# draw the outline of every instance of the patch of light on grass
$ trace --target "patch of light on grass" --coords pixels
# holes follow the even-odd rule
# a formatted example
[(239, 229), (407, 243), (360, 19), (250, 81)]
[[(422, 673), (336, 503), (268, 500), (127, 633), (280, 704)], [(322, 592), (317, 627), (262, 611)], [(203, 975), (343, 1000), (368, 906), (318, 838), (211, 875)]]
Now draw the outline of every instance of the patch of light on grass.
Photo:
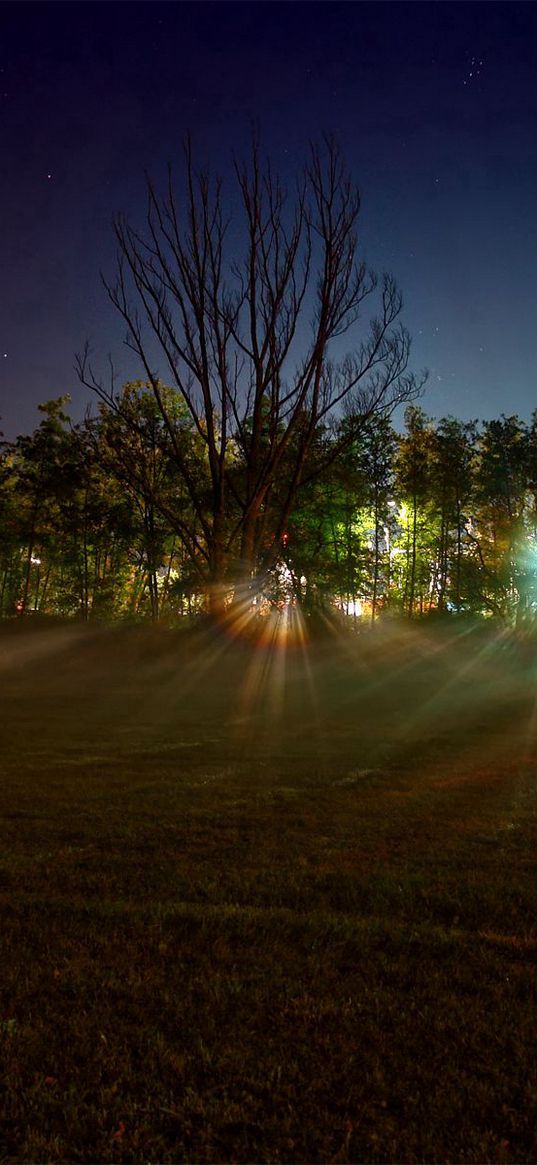
[(239, 714), (236, 724), (241, 733), (254, 715), (262, 709), (267, 712), (276, 725), (284, 712), (287, 663), (287, 652), (291, 646), (305, 649), (306, 639), (306, 629), (300, 609), (292, 604), (287, 603), (277, 607), (259, 621), (258, 633), (252, 657), (246, 670), (239, 694)]
[[(430, 658), (438, 656), (438, 663), (444, 662), (447, 677), (432, 689), (428, 697), (416, 703), (413, 713), (407, 716), (404, 729), (401, 734), (401, 743), (425, 735), (432, 725), (436, 726), (456, 713), (454, 729), (464, 749), (465, 724), (459, 720), (460, 696), (463, 684), (466, 696), (464, 704), (464, 712), (478, 712), (497, 690), (498, 685), (506, 682), (501, 665), (501, 649), (504, 645), (505, 631), (501, 630), (493, 638), (488, 640), (463, 663), (458, 661), (454, 669), (449, 661), (457, 659), (456, 648), (472, 629), (458, 631), (441, 643), (433, 641), (429, 644)], [(410, 669), (416, 661), (412, 660), (408, 663)], [(494, 668), (494, 660), (498, 666)]]
[(2, 642), (0, 649), (0, 670), (9, 670), (14, 667), (32, 665), (41, 665), (46, 659), (69, 650), (87, 637), (86, 629), (75, 628), (59, 629), (54, 628), (41, 631), (32, 631), (14, 642), (10, 640)]

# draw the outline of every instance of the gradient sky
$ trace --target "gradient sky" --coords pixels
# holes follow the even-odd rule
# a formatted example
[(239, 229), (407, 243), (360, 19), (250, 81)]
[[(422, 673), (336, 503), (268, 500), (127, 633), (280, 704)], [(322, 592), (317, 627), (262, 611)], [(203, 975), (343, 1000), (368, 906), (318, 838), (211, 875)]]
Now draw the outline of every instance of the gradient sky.
[(526, 419), (537, 406), (535, 343), (537, 327), (537, 5), (525, 3), (351, 3), (269, 2), (125, 3), (3, 3), (0, 30), (0, 221), (3, 234), (0, 302), (0, 424), (7, 438), (32, 430), (39, 421), (36, 404), (69, 391), (73, 398), (72, 417), (81, 417), (89, 399), (73, 373), (74, 355), (88, 337), (103, 370), (110, 351), (123, 382), (140, 372), (122, 344), (124, 328), (102, 290), (99, 271), (113, 274), (115, 250), (110, 219), (120, 209), (136, 220), (144, 210), (144, 170), (160, 176), (167, 162), (180, 158), (183, 136), (190, 130), (200, 155), (226, 176), (231, 151), (246, 151), (252, 120), (259, 124), (263, 146), (288, 176), (313, 136), (335, 131), (361, 190), (361, 249), (371, 265), (394, 273), (406, 297), (404, 319), (413, 336), (412, 367), (431, 371), (422, 407), (432, 415), (485, 418), (516, 412)]

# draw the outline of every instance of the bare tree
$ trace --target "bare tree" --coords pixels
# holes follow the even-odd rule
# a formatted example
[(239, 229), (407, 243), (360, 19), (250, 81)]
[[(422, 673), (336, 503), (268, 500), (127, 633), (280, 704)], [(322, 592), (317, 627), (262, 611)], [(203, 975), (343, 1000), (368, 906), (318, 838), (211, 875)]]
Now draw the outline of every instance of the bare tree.
[[(126, 344), (138, 355), (143, 373), (155, 396), (202, 537), (203, 553), (199, 556), (215, 610), (227, 585), (261, 576), (275, 560), (297, 493), (307, 476), (322, 472), (324, 459), (317, 457), (313, 471), (307, 459), (320, 430), (344, 405), (358, 426), (377, 413), (390, 413), (399, 403), (416, 398), (422, 385), (408, 369), (410, 338), (399, 320), (403, 298), (390, 274), (378, 279), (358, 257), (357, 222), (360, 209), (360, 196), (332, 140), (313, 148), (291, 198), (269, 164), (262, 164), (255, 141), (248, 164), (234, 164), (237, 220), (226, 216), (221, 182), (196, 170), (189, 141), (185, 148), (185, 184), (180, 196), (175, 191), (170, 171), (167, 192), (161, 197), (149, 180), (145, 229), (139, 232), (121, 215), (114, 222), (119, 254), (117, 280), (104, 286), (127, 326)], [(160, 377), (165, 378), (182, 398), (205, 450), (209, 483), (195, 474), (169, 413)], [(113, 410), (121, 409), (121, 396), (93, 374), (87, 351), (78, 360), (79, 377)], [(378, 297), (377, 315), (362, 327), (361, 304), (376, 292)], [(342, 338), (351, 332), (353, 349), (342, 356)], [(166, 370), (152, 368), (155, 350), (164, 358)], [(327, 455), (332, 460), (338, 451), (333, 442)]]

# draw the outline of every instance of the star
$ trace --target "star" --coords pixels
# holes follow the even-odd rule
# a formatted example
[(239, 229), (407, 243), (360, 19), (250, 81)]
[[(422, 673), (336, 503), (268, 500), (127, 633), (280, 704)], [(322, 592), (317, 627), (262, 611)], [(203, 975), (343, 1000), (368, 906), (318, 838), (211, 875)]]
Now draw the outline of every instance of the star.
[(475, 56), (472, 56), (467, 67), (468, 71), (466, 78), (463, 81), (463, 85), (466, 86), (470, 83), (474, 84), (481, 74), (481, 69), (484, 63), (482, 59)]

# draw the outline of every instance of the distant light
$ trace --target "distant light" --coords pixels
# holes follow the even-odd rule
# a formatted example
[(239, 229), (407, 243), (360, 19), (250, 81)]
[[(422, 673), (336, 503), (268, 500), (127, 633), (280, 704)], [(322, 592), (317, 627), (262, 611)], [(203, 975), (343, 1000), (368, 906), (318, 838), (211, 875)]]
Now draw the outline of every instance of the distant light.
[(361, 617), (363, 613), (363, 603), (358, 599), (353, 600), (344, 601), (342, 605), (345, 613), (349, 616), (354, 616)]

